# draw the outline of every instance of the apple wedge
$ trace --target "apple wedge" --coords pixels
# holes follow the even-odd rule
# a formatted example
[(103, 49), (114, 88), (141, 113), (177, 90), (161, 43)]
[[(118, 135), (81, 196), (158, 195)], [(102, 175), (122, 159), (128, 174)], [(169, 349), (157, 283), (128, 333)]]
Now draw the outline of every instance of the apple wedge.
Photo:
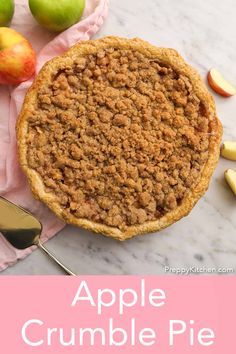
[(235, 95), (236, 93), (236, 88), (224, 79), (224, 78), (219, 71), (213, 68), (208, 72), (208, 76), (207, 76), (209, 84), (214, 91), (219, 94), (225, 97), (229, 97)]
[(227, 159), (236, 161), (236, 141), (224, 141), (221, 148), (221, 156)]
[(225, 178), (225, 179), (229, 185), (235, 195), (236, 195), (236, 171), (232, 169), (227, 169), (229, 170), (226, 170), (224, 174)]

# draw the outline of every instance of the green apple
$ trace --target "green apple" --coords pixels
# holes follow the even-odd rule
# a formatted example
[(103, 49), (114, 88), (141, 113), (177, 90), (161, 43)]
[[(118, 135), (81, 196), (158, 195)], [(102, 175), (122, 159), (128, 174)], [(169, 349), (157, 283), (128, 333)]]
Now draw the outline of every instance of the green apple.
[(85, 0), (29, 0), (29, 6), (32, 13), (38, 23), (50, 30), (53, 31), (59, 32), (64, 30), (78, 22), (82, 15), (85, 7)]
[(14, 12), (14, 1), (12, 0), (0, 0), (0, 27), (5, 26), (10, 22), (13, 16)]

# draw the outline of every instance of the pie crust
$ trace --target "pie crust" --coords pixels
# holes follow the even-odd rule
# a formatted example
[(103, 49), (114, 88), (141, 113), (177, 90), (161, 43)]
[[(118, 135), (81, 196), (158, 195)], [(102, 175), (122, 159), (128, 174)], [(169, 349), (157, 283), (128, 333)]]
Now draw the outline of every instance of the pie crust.
[(35, 197), (43, 202), (61, 219), (67, 223), (82, 227), (120, 240), (124, 240), (139, 234), (158, 231), (172, 224), (189, 213), (208, 187), (210, 179), (219, 158), (219, 149), (222, 133), (222, 126), (217, 117), (214, 101), (197, 72), (187, 64), (175, 50), (156, 47), (140, 39), (127, 39), (116, 37), (106, 37), (102, 39), (79, 42), (62, 56), (53, 59), (44, 65), (27, 94), (17, 124), (17, 137), (20, 163)]

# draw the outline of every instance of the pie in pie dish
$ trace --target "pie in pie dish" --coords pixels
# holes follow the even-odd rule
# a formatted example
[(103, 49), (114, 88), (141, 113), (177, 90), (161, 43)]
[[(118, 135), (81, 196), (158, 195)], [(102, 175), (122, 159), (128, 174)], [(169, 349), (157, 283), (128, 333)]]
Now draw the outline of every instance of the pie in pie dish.
[(222, 127), (217, 117), (213, 99), (196, 71), (184, 62), (181, 56), (174, 49), (158, 48), (140, 39), (127, 39), (115, 37), (107, 37), (102, 39), (81, 42), (70, 49), (67, 53), (48, 62), (40, 72), (27, 94), (17, 125), (17, 131), (20, 163), (28, 179), (34, 195), (52, 209), (57, 216), (66, 222), (92, 230), (120, 240), (126, 239), (136, 235), (160, 230), (170, 225), (189, 213), (195, 204), (207, 189), (212, 174), (218, 161)]

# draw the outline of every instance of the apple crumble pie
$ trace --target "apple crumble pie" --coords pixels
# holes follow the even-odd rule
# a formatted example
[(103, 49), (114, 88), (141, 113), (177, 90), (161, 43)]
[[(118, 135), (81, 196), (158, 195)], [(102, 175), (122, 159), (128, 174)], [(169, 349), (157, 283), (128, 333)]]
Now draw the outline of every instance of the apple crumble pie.
[(213, 100), (196, 71), (184, 62), (182, 58), (175, 50), (155, 47), (139, 39), (126, 39), (115, 37), (107, 37), (103, 39), (82, 42), (74, 46), (64, 55), (48, 62), (41, 71), (27, 94), (18, 122), (18, 138), (20, 162), (28, 178), (35, 197), (43, 201), (64, 221), (122, 240), (137, 234), (159, 230), (171, 224), (187, 214), (206, 190), (218, 159), (222, 128), (217, 117)]

